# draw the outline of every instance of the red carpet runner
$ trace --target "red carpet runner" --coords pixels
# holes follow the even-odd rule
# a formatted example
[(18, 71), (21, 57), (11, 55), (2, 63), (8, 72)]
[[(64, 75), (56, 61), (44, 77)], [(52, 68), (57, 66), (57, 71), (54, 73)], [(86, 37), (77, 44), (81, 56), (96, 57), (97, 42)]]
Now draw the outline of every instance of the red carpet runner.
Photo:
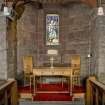
[(40, 93), (33, 97), (33, 100), (38, 101), (72, 101), (72, 96), (69, 96), (69, 94), (65, 94), (61, 93), (63, 94), (59, 93)]
[[(72, 101), (72, 96), (69, 95), (69, 93), (60, 93), (60, 91), (67, 91), (68, 90), (68, 86), (66, 84), (62, 86), (61, 84), (41, 84), (37, 86), (37, 91), (46, 91), (44, 92), (48, 91), (46, 92), (51, 91), (59, 91), (59, 93), (37, 93), (34, 97), (33, 95), (33, 100), (36, 101)], [(85, 89), (81, 86), (74, 86), (73, 91), (73, 93), (78, 93), (85, 92)], [(18, 89), (19, 93), (30, 93), (30, 90), (29, 87), (19, 87)], [(32, 92), (33, 92), (33, 88), (31, 91)]]

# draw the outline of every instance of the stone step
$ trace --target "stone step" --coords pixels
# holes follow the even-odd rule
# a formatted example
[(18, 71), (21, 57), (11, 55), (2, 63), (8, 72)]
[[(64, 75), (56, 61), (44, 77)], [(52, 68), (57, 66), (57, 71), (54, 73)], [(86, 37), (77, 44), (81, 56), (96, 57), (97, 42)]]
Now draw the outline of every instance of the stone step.
[(85, 102), (83, 100), (71, 101), (41, 101), (33, 102), (30, 100), (20, 100), (19, 103), (19, 105), (85, 105)]

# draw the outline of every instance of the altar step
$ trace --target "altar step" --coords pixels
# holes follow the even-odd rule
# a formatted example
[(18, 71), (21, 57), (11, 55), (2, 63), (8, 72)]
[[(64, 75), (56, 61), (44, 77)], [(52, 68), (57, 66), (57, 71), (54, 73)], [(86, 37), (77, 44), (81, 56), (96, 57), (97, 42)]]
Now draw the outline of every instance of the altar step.
[(63, 86), (60, 84), (40, 84), (42, 85), (38, 85), (37, 90), (35, 96), (33, 93), (33, 88), (31, 91), (29, 87), (19, 87), (18, 90), (18, 92), (21, 100), (22, 99), (37, 101), (74, 101), (75, 99), (80, 100), (82, 100), (80, 99), (84, 100), (85, 90), (83, 87), (79, 86), (74, 86), (73, 91), (73, 93), (71, 97), (70, 94), (68, 90), (68, 86), (67, 85), (63, 85)]
[(28, 100), (37, 102), (40, 101), (51, 101), (49, 102), (58, 101), (63, 101), (61, 102), (66, 101), (64, 102), (69, 101), (79, 101), (77, 100), (82, 101), (80, 100), (84, 101), (85, 99), (85, 93), (73, 93), (72, 97), (71, 95), (70, 97), (69, 94), (55, 93), (40, 93), (39, 95), (39, 93), (33, 96), (31, 93), (24, 93), (20, 94), (20, 100), (26, 100), (27, 101)]
[(25, 101), (27, 100), (20, 100), (19, 103), (19, 105), (85, 105), (85, 101), (84, 100), (80, 100), (70, 101), (63, 101), (65, 102), (59, 101), (42, 101), (34, 102), (29, 100)]
[[(40, 84), (38, 85), (37, 86), (37, 91), (35, 92), (43, 92), (41, 93), (46, 92), (50, 92), (48, 91), (52, 92), (50, 91), (55, 92), (53, 91), (60, 92), (69, 92), (70, 89), (68, 85), (67, 84), (63, 84), (63, 87), (62, 84)], [(75, 93), (84, 93), (85, 91), (85, 87), (81, 86), (75, 86), (72, 88), (72, 92)], [(31, 91), (30, 92), (30, 87), (28, 86), (24, 87), (18, 87), (19, 94), (20, 93), (28, 93), (33, 92), (33, 87)]]

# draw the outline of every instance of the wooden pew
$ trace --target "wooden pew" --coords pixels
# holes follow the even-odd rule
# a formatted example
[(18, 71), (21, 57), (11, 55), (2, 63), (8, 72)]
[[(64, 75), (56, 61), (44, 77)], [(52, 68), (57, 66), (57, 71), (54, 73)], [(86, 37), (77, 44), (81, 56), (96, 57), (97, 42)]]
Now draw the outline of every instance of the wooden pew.
[(89, 77), (89, 79), (87, 79), (86, 88), (87, 88), (86, 91), (86, 105), (105, 105), (105, 84), (103, 84), (100, 82), (94, 77)]
[(0, 80), (0, 105), (17, 105), (17, 97), (18, 99), (17, 94), (17, 84), (15, 80), (11, 79), (7, 80)]

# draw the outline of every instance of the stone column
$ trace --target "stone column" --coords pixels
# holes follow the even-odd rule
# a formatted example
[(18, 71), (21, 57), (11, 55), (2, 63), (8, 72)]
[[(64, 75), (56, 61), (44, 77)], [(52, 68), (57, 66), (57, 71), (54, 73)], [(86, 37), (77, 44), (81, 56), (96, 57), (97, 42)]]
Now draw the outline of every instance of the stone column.
[(96, 26), (98, 33), (97, 31), (98, 43), (98, 67), (97, 76), (100, 81), (104, 83), (105, 83), (105, 16), (99, 16), (98, 18), (97, 16), (96, 22)]
[(17, 67), (16, 69), (17, 62), (16, 64), (17, 58), (16, 60), (17, 56), (17, 52), (16, 54), (17, 51), (16, 48), (17, 50), (17, 45), (16, 30), (17, 20), (13, 20), (7, 19), (7, 17), (3, 15), (3, 11), (1, 12), (0, 13), (0, 79), (2, 79), (15, 78), (16, 77), (16, 73)]
[(92, 58), (93, 56), (92, 61), (92, 66), (91, 70), (95, 70), (94, 73), (97, 77), (99, 81), (105, 83), (105, 16), (96, 16), (96, 18), (94, 20), (93, 34), (92, 37)]
[[(7, 17), (3, 16), (2, 12), (0, 12), (0, 79), (7, 79), (7, 48), (6, 35), (6, 18)], [(0, 4), (1, 4), (1, 3), (0, 2)]]

